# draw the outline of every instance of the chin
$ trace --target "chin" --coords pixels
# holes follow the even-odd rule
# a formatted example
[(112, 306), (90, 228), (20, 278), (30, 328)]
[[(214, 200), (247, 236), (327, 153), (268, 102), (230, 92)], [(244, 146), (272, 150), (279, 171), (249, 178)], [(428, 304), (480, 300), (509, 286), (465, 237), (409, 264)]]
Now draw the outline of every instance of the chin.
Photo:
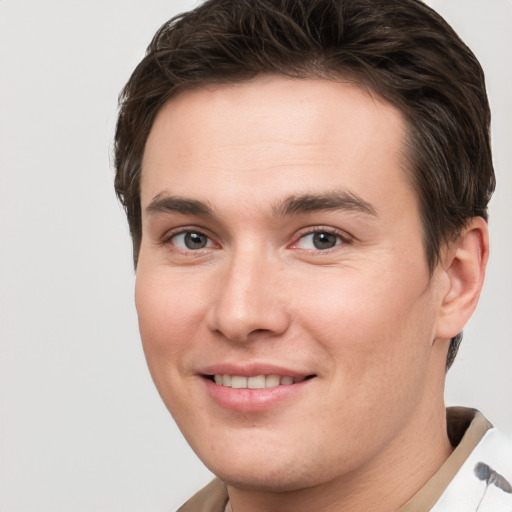
[(246, 463), (243, 467), (223, 467), (215, 466), (208, 468), (214, 473), (227, 485), (239, 489), (263, 492), (289, 492), (313, 486), (320, 482), (313, 482), (311, 474), (307, 475), (302, 468), (281, 467), (275, 464), (263, 465), (259, 467), (255, 464)]
[[(250, 444), (234, 443), (229, 447), (224, 446), (215, 451), (205, 450), (202, 454), (200, 449), (195, 451), (208, 469), (227, 485), (240, 489), (264, 492), (289, 492), (312, 487), (323, 484), (335, 478), (335, 473), (343, 472), (343, 464), (333, 463), (332, 457), (328, 457), (312, 445), (296, 440), (288, 446), (274, 442), (268, 442), (268, 437), (265, 443), (254, 440)], [(300, 451), (300, 445), (308, 449)]]

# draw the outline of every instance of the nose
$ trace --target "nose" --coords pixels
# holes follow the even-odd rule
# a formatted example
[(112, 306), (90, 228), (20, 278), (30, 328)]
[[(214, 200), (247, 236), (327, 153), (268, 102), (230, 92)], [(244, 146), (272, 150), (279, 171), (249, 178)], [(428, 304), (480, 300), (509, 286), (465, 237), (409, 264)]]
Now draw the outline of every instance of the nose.
[(207, 323), (210, 330), (219, 333), (229, 340), (236, 342), (246, 342), (263, 335), (271, 336), (278, 336), (286, 332), (290, 324), (290, 314), (283, 287), (283, 278), (282, 269), (278, 262), (271, 262), (260, 253), (247, 251), (243, 254), (234, 255), (226, 264), (219, 278), (216, 291), (207, 315)]

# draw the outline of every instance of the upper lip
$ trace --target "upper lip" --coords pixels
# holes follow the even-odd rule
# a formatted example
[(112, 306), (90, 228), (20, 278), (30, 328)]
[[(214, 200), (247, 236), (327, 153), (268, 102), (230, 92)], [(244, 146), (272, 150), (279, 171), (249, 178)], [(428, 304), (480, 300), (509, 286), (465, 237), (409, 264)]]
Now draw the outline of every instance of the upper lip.
[(272, 375), (287, 376), (295, 378), (300, 378), (314, 375), (314, 372), (307, 371), (296, 369), (290, 367), (272, 364), (273, 363), (251, 363), (243, 364), (221, 363), (204, 366), (200, 368), (197, 373), (201, 375), (232, 375), (249, 377), (263, 375)]

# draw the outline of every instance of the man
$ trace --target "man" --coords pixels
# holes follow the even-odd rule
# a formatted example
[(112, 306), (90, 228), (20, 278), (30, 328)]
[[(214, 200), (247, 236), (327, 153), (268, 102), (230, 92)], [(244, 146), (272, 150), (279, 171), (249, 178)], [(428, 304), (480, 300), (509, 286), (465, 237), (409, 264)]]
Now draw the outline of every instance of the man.
[(482, 70), (472, 53), (438, 15), (417, 0), (212, 0), (162, 26), (123, 92), (116, 137), (116, 190), (128, 213), (137, 271), (136, 302), (143, 345), (151, 374), (164, 401), (190, 445), (218, 478), (180, 509), (184, 511), (315, 511), (512, 510), (512, 454), (499, 432), (477, 411), (457, 408), (445, 411), (443, 395), (445, 373), (456, 355), (462, 329), (476, 307), (488, 257), (487, 205), (495, 185), (488, 133), (490, 117)]

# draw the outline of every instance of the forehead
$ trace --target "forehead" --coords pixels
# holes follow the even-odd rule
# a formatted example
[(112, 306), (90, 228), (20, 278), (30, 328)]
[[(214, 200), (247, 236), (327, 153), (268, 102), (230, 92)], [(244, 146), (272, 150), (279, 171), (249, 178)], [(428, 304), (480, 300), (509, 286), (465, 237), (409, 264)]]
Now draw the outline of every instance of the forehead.
[(141, 182), (142, 208), (159, 194), (188, 195), (192, 193), (200, 199), (231, 198), (244, 192), (249, 194), (252, 202), (277, 199), (284, 194), (313, 192), (342, 187), (354, 192), (378, 193), (380, 184), (391, 190), (398, 183), (412, 194), (404, 168), (403, 144), (405, 125), (402, 115), (395, 107), (353, 83), (318, 79), (291, 79), (279, 77), (261, 77), (245, 83), (203, 87), (182, 93), (168, 101), (157, 115), (146, 145)]

